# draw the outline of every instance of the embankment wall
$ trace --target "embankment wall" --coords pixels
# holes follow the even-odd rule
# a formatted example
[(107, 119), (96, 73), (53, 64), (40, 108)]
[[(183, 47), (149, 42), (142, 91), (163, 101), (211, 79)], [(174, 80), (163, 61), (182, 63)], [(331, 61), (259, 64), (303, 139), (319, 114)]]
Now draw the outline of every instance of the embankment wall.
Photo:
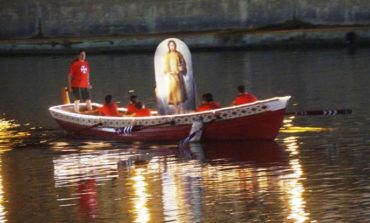
[(0, 0), (0, 39), (58, 38), (109, 36), (134, 35), (186, 32), (197, 32), (221, 30), (252, 30), (265, 27), (278, 26), (284, 28), (284, 24), (297, 24), (307, 26), (341, 26), (366, 25), (370, 24), (370, 0), (364, 0), (259, 0), (131, 0), (39, 0)]

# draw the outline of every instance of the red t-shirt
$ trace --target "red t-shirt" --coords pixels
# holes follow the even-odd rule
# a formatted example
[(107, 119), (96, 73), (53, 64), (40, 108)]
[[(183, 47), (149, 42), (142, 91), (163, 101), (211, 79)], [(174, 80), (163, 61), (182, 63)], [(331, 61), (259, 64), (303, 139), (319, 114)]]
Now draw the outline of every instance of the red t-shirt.
[(71, 81), (71, 87), (80, 88), (88, 88), (89, 86), (89, 75), (90, 69), (87, 60), (82, 61), (77, 59), (72, 62), (70, 67)]
[(234, 100), (233, 104), (235, 105), (239, 105), (253, 102), (257, 101), (257, 99), (253, 94), (247, 93), (243, 93), (245, 94), (241, 94), (237, 96), (236, 97)]
[(136, 108), (135, 104), (131, 103), (130, 102), (127, 106), (127, 110), (126, 113), (129, 114), (135, 113), (138, 109)]
[(105, 116), (121, 116), (118, 111), (118, 107), (116, 103), (108, 103), (110, 104), (105, 104), (100, 108), (97, 110), (100, 112)]
[(215, 102), (210, 102), (208, 103), (204, 103), (199, 106), (198, 105), (197, 112), (206, 111), (219, 108), (221, 107), (219, 103)]
[(151, 114), (150, 109), (146, 108), (141, 108), (143, 109), (137, 109), (135, 113), (135, 117), (139, 117), (150, 116)]

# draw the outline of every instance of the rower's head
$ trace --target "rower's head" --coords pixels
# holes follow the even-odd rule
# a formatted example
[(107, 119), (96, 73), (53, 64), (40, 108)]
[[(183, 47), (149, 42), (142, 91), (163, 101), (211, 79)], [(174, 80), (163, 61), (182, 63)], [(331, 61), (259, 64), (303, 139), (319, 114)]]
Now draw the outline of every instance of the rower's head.
[(136, 95), (131, 95), (130, 98), (130, 102), (134, 104), (136, 103), (137, 97)]
[(240, 93), (244, 93), (245, 91), (245, 86), (243, 85), (239, 85), (237, 88), (237, 89)]
[(135, 103), (135, 107), (138, 109), (141, 109), (145, 106), (139, 101)]
[(109, 104), (110, 103), (112, 102), (112, 95), (106, 95), (105, 98), (105, 103)]
[(82, 60), (86, 60), (86, 52), (84, 51), (80, 51), (78, 57), (78, 59), (84, 61)]
[(202, 100), (206, 102), (212, 102), (213, 100), (213, 95), (211, 93), (207, 93), (202, 95)]

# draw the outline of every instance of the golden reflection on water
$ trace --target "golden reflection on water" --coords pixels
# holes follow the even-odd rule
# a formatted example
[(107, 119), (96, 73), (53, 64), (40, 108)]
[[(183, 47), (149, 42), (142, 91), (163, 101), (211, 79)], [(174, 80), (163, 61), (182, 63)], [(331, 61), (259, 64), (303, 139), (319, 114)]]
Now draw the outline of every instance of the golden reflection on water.
[(14, 121), (9, 121), (2, 118), (0, 120), (0, 153), (3, 153), (7, 151), (11, 150), (11, 146), (9, 144), (16, 139), (21, 139), (30, 135), (30, 133), (23, 131), (18, 131), (14, 129), (20, 126), (20, 125), (15, 123)]
[(74, 146), (67, 142), (52, 142), (50, 143), (50, 147), (55, 151), (68, 152), (75, 151), (79, 151), (83, 150), (85, 152), (93, 152), (100, 149), (104, 149), (112, 147), (111, 143), (102, 141), (103, 142), (95, 141), (85, 141), (83, 145), (75, 146)]
[(101, 181), (106, 181), (118, 177), (117, 170), (117, 163), (122, 160), (127, 160), (131, 156), (126, 152), (118, 150), (102, 150), (86, 151), (84, 150), (79, 153), (75, 153), (63, 155), (57, 157), (53, 160), (54, 168), (54, 178), (56, 187), (62, 187), (68, 185), (73, 185), (81, 180), (95, 178)]
[(178, 211), (180, 207), (179, 208), (178, 200), (179, 198), (177, 185), (175, 182), (175, 174), (174, 172), (169, 170), (169, 171), (164, 172), (162, 175), (162, 179), (163, 183), (162, 182), (163, 197), (162, 195), (163, 203), (163, 207), (165, 214), (165, 222), (174, 221), (179, 221), (179, 215)]
[(192, 216), (200, 216), (201, 208), (201, 200), (202, 198), (199, 187), (201, 175), (201, 168), (198, 162), (193, 160), (181, 164), (177, 163), (174, 157), (168, 157), (165, 159), (159, 159), (159, 166), (161, 175), (162, 185), (161, 184), (163, 214), (164, 222), (192, 222)]
[(329, 128), (317, 127), (299, 126), (295, 126), (293, 125), (293, 121), (295, 118), (295, 116), (291, 116), (283, 120), (283, 126), (280, 130), (281, 133), (296, 133), (315, 132), (319, 132), (330, 131), (333, 129)]
[(17, 124), (13, 121), (9, 121), (4, 119), (5, 118), (0, 118), (0, 222), (5, 222), (7, 221), (6, 216), (7, 212), (5, 209), (4, 204), (6, 201), (4, 197), (3, 179), (2, 166), (2, 154), (12, 149), (13, 140), (16, 139), (21, 139), (30, 135), (28, 132), (24, 132), (15, 130), (15, 128), (19, 127), (19, 124)]
[(6, 211), (4, 207), (4, 203), (6, 202), (4, 198), (4, 194), (3, 181), (2, 164), (2, 158), (0, 158), (0, 222), (6, 222)]
[[(289, 211), (285, 216), (288, 222), (302, 223), (309, 220), (309, 213), (305, 211), (306, 205), (303, 195), (304, 189), (302, 182), (303, 172), (299, 157), (299, 149), (298, 138), (293, 136), (282, 139), (289, 154), (289, 168), (292, 172), (274, 175), (274, 167), (258, 166), (233, 163), (224, 162), (222, 158), (213, 161), (212, 165), (203, 165), (201, 160), (191, 160), (181, 163), (173, 156), (164, 156), (150, 157), (146, 160), (144, 155), (140, 156), (137, 164), (125, 168), (121, 175), (127, 174), (128, 195), (131, 199), (122, 201), (128, 204), (128, 217), (134, 222), (152, 223), (156, 219), (162, 219), (166, 222), (191, 222), (195, 219), (201, 219), (204, 211), (206, 217), (210, 210), (204, 209), (203, 204), (211, 205), (216, 202), (231, 199), (236, 199), (240, 202), (244, 202), (240, 195), (253, 196), (257, 193), (264, 193), (279, 188), (283, 193), (281, 198), (285, 200)], [(99, 185), (104, 180), (120, 177), (117, 173), (117, 164), (121, 160), (129, 160), (133, 157), (128, 153), (123, 153), (118, 150), (95, 150), (63, 155), (54, 160), (54, 175), (56, 187), (62, 187), (75, 184), (82, 179), (96, 179)], [(243, 208), (236, 208), (232, 201), (223, 204), (223, 209), (233, 213), (235, 219), (245, 216)], [(59, 202), (63, 205), (75, 204), (76, 200), (70, 197), (59, 197)], [(60, 150), (65, 144), (55, 144), (55, 149)], [(162, 198), (152, 200), (154, 195)], [(98, 145), (104, 147), (107, 145)]]
[[(97, 143), (95, 144), (91, 142), (87, 144), (93, 147), (87, 150), (86, 150), (84, 146), (72, 146), (67, 143), (56, 143), (52, 144), (52, 148), (57, 151), (63, 151), (63, 155), (57, 156), (53, 159), (55, 188), (76, 188), (78, 193), (63, 194), (61, 189), (56, 199), (60, 207), (74, 206), (78, 205), (80, 216), (85, 219), (95, 219), (99, 214), (99, 194), (97, 189), (99, 185), (118, 177), (117, 171), (118, 163), (122, 160), (127, 160), (129, 156), (127, 152), (116, 149), (106, 150), (99, 150), (100, 146), (106, 147), (106, 143)], [(79, 150), (78, 153), (74, 152), (69, 154), (64, 154), (64, 152), (68, 152), (73, 150)]]
[(141, 167), (133, 169), (133, 176), (129, 179), (132, 181), (132, 185), (134, 190), (134, 196), (135, 196), (133, 205), (134, 209), (134, 213), (136, 214), (134, 222), (141, 223), (145, 223), (150, 221), (150, 215), (147, 203), (148, 201), (148, 196), (146, 179), (145, 175), (146, 169)]
[(296, 157), (299, 153), (298, 137), (292, 136), (293, 137), (288, 137), (284, 139), (284, 143), (287, 147), (290, 156), (289, 163), (293, 172), (293, 173), (283, 177), (287, 179), (280, 182), (283, 184), (281, 185), (283, 189), (289, 197), (289, 201), (290, 213), (287, 219), (293, 222), (300, 223), (305, 222), (309, 220), (309, 213), (305, 212), (305, 207), (306, 203), (303, 196), (304, 190), (303, 184), (301, 182), (303, 174), (302, 165), (301, 167), (300, 160)]
[(263, 168), (259, 168), (257, 173), (259, 190), (257, 191), (261, 192), (265, 192), (268, 191), (269, 185), (269, 180), (267, 179), (269, 179), (267, 175), (267, 170)]

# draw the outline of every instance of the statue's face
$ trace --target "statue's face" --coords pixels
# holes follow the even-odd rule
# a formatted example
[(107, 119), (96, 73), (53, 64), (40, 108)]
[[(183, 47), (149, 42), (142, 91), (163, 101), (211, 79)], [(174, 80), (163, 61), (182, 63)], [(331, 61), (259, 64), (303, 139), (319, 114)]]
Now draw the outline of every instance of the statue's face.
[(171, 42), (170, 41), (169, 46), (170, 51), (174, 51), (176, 48), (176, 46), (174, 42)]

